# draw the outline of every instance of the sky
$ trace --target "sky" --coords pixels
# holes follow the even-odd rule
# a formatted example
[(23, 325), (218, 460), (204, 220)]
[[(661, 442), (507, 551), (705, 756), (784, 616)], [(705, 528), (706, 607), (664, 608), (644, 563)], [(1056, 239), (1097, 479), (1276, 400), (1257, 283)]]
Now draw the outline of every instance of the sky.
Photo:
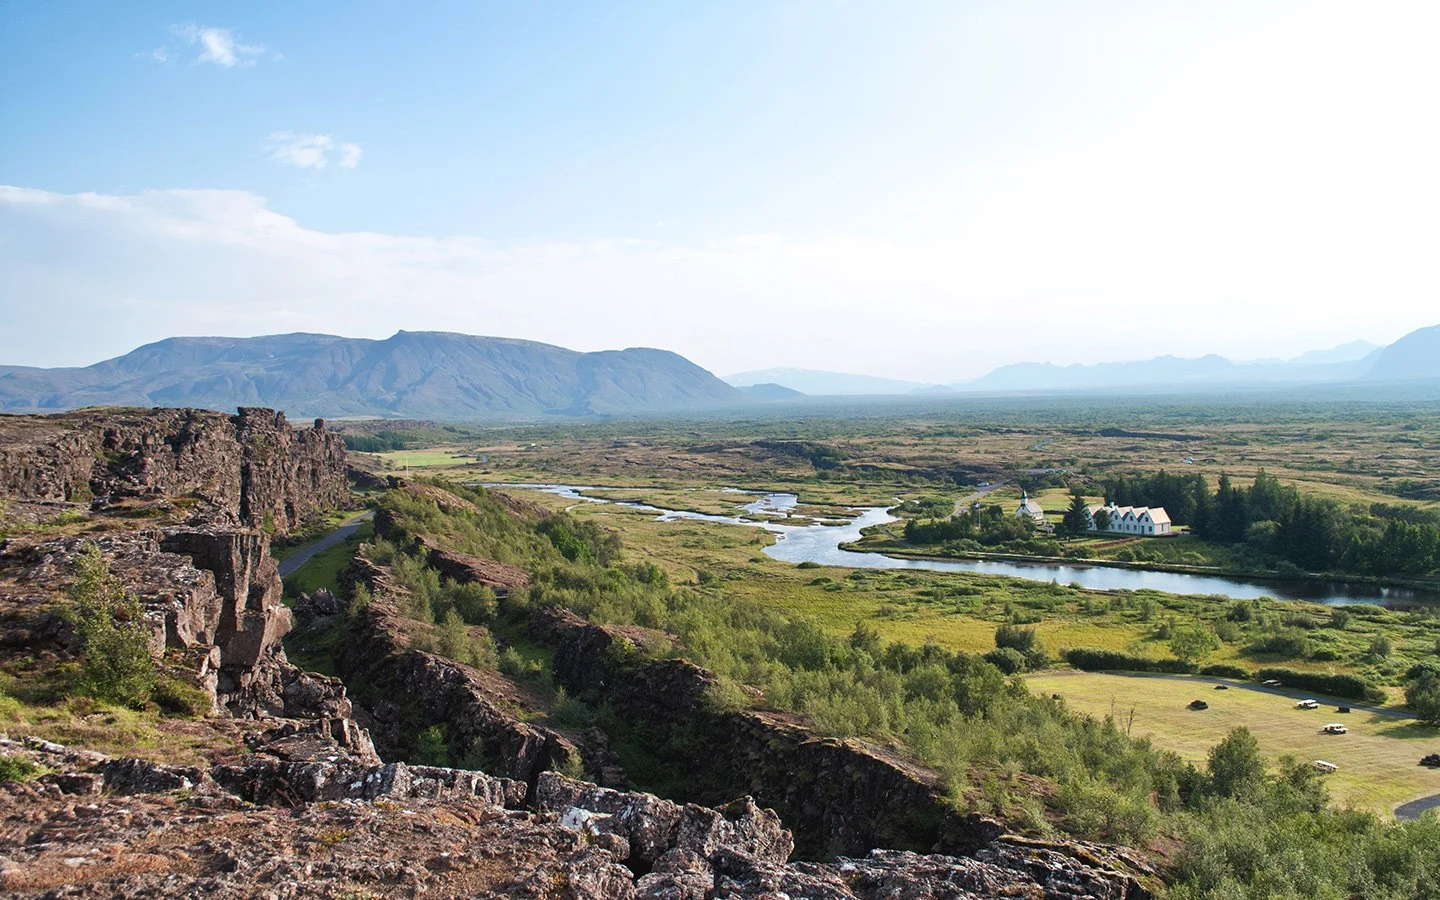
[(674, 350), (719, 374), (785, 365), (945, 383), (1020, 361), (1091, 362), (1218, 353), (1236, 359), (1289, 356), (1362, 338), (1381, 344), (1440, 321), (1440, 53), (1440, 3), (1423, 2), (1025, 2), (791, 0), (664, 2), (193, 3), (0, 1), (0, 365), (86, 365), (171, 335), (253, 335), (303, 331), (381, 338), (401, 328), (529, 338), (582, 350), (650, 346)]

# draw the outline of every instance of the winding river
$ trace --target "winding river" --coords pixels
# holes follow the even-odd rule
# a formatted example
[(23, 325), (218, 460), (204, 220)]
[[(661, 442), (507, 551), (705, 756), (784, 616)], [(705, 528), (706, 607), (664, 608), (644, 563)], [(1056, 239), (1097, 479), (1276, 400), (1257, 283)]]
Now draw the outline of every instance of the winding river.
[[(1099, 590), (1154, 590), (1178, 594), (1219, 595), (1236, 599), (1275, 598), (1300, 600), (1335, 605), (1366, 603), (1391, 607), (1440, 606), (1440, 592), (1322, 579), (1247, 579), (1229, 576), (1180, 573), (1085, 564), (988, 560), (928, 560), (897, 558), (878, 553), (844, 551), (839, 545), (859, 540), (862, 528), (898, 521), (885, 507), (856, 508), (857, 515), (842, 524), (796, 524), (668, 509), (631, 501), (616, 501), (588, 495), (581, 492), (624, 489), (557, 484), (527, 483), (485, 485), (500, 488), (526, 488), (550, 493), (579, 502), (614, 504), (655, 513), (659, 521), (702, 521), (758, 527), (777, 534), (777, 542), (763, 550), (766, 555), (785, 562), (872, 569), (907, 569), (966, 572), (1058, 583)], [(746, 513), (771, 519), (788, 518), (799, 502), (796, 494), (768, 493), (741, 507)], [(759, 494), (734, 488), (735, 493)]]

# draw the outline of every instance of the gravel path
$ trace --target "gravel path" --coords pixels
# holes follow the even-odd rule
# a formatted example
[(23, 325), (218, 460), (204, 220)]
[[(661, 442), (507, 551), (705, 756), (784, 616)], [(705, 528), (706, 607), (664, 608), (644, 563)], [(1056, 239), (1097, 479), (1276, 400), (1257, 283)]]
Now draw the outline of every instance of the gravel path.
[(334, 532), (302, 548), (279, 563), (279, 573), (282, 578), (287, 577), (304, 565), (317, 554), (336, 546), (355, 532), (367, 520), (373, 517), (373, 510), (365, 510), (341, 524)]

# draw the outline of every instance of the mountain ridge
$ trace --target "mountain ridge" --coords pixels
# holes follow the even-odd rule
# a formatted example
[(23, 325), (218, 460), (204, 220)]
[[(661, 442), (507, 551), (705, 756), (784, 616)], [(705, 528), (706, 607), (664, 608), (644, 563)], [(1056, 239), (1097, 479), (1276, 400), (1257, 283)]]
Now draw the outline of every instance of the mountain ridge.
[(747, 396), (676, 353), (648, 347), (585, 353), (534, 341), (436, 332), (401, 331), (384, 340), (301, 333), (244, 338), (202, 336), (166, 338), (84, 368), (0, 367), (0, 412), (46, 412), (90, 406), (187, 406), (222, 409), (249, 404), (282, 408), (303, 416), (386, 416), (444, 418), (515, 418), (542, 415), (583, 416), (745, 404)]

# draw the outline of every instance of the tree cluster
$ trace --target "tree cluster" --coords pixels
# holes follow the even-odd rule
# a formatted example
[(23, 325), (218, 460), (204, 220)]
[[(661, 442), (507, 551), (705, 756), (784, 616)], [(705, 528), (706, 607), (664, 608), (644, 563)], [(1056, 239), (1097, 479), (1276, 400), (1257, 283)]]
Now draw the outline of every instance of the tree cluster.
[(1421, 575), (1440, 568), (1440, 523), (1434, 515), (1391, 505), (1347, 506), (1328, 498), (1308, 496), (1261, 470), (1250, 487), (1237, 486), (1223, 473), (1213, 493), (1203, 475), (1173, 475), (1163, 472), (1148, 476), (1119, 477), (1105, 483), (1106, 500), (1121, 505), (1163, 506), (1176, 525), (1188, 525), (1194, 535), (1223, 544), (1241, 544), (1275, 556), (1307, 571), (1341, 571), (1373, 575)]

